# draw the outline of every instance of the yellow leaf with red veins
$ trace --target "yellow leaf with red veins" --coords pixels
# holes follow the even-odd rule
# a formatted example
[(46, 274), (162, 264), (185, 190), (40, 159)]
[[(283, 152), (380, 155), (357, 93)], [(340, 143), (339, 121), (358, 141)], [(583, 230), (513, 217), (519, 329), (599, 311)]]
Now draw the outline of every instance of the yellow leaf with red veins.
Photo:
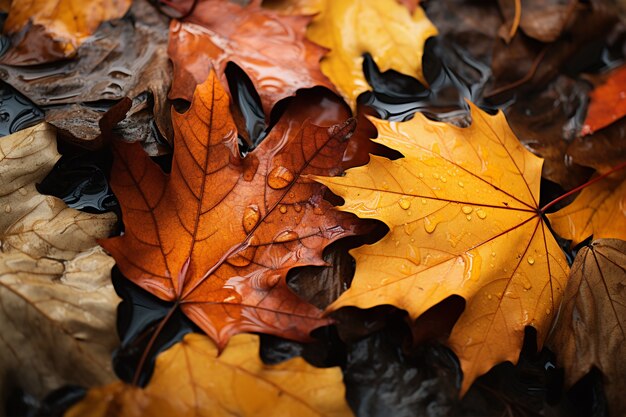
[[(332, 81), (354, 111), (356, 107), (356, 99), (362, 93), (370, 89), (362, 70), (363, 54), (370, 53), (381, 71), (394, 70), (418, 78), (422, 83), (426, 84), (422, 71), (422, 59), (425, 43), (428, 38), (437, 34), (437, 30), (429, 20), (421, 7), (417, 6), (413, 14), (403, 5), (394, 0), (328, 0), (322, 3), (315, 1), (313, 5), (318, 5), (320, 13), (314, 19), (307, 32), (308, 38), (330, 50), (323, 59), (320, 65), (323, 73)], [(299, 1), (298, 5), (301, 10), (306, 2)]]
[(345, 417), (353, 416), (346, 402), (341, 370), (337, 367), (321, 369), (313, 367), (300, 358), (295, 358), (276, 365), (266, 365), (259, 359), (259, 339), (257, 335), (241, 334), (233, 337), (226, 350), (218, 356), (218, 350), (208, 337), (197, 334), (188, 334), (183, 340), (157, 358), (155, 371), (147, 387), (141, 388), (119, 382), (103, 387), (92, 389), (83, 400), (68, 411), (64, 417), (138, 417), (142, 416), (159, 417), (193, 417), (250, 416)]
[(11, 36), (11, 48), (1, 59), (3, 63), (11, 65), (34, 65), (58, 60), (74, 56), (77, 49), (83, 41), (93, 34), (102, 22), (109, 20), (123, 17), (131, 5), (131, 0), (93, 0), (89, 2), (87, 8), (84, 0), (16, 0), (11, 2), (7, 19), (3, 28), (3, 34)]
[(372, 119), (378, 130), (377, 142), (400, 152), (405, 157), (395, 160), (372, 156), (369, 165), (350, 169), (344, 177), (316, 178), (345, 200), (341, 209), (365, 218), (382, 220), (391, 230), (380, 242), (352, 250), (357, 265), (352, 287), (327, 309), (333, 311), (345, 306), (368, 308), (383, 304), (390, 304), (406, 310), (414, 320), (430, 308), (453, 294), (463, 297), (467, 306), (453, 328), (448, 343), (460, 359), (464, 375), (462, 393), (466, 392), (473, 381), (496, 364), (504, 361), (517, 362), (526, 326), (534, 326), (538, 332), (538, 343), (542, 345), (561, 299), (568, 272), (566, 259), (543, 219), (538, 205), (542, 160), (526, 150), (513, 134), (502, 113), (492, 116), (471, 105), (473, 124), (463, 128), (429, 120), (418, 112), (411, 121), (397, 123)]

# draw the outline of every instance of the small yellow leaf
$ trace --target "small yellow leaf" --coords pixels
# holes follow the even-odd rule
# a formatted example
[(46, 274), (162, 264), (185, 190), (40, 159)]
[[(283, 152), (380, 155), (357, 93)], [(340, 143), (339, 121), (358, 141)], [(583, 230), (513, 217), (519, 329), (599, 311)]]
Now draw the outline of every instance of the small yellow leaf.
[[(422, 71), (422, 58), (425, 42), (428, 38), (437, 34), (437, 30), (428, 19), (422, 8), (417, 6), (412, 16), (406, 7), (393, 0), (326, 0), (326, 3), (314, 2), (321, 9), (306, 33), (309, 39), (331, 50), (321, 62), (322, 72), (332, 81), (350, 105), (352, 109), (356, 109), (356, 98), (363, 92), (370, 89), (362, 71), (363, 53), (370, 53), (381, 71), (394, 70), (418, 78), (422, 83), (426, 84)], [(301, 10), (306, 2), (301, 1), (297, 4)]]
[(459, 357), (464, 374), (462, 392), (466, 391), (474, 380), (502, 361), (517, 362), (524, 336), (524, 326), (534, 326), (538, 331), (538, 342), (542, 344), (560, 301), (568, 272), (565, 257), (541, 216), (538, 204), (542, 160), (524, 149), (508, 126), (502, 112), (492, 117), (471, 105), (473, 124), (465, 129), (431, 120), (419, 113), (410, 121), (399, 123), (372, 119), (378, 130), (378, 142), (402, 153), (405, 157), (393, 161), (373, 155), (367, 166), (350, 169), (344, 177), (316, 178), (346, 201), (341, 209), (362, 217), (382, 220), (391, 230), (380, 242), (352, 250), (357, 266), (352, 286), (328, 310), (333, 311), (345, 306), (368, 308), (383, 304), (391, 304), (406, 310), (413, 319), (451, 295), (456, 294), (467, 300), (465, 310), (453, 329), (448, 343)]
[(113, 415), (120, 417), (160, 416), (195, 417), (247, 416), (306, 417), (310, 416), (347, 417), (353, 415), (345, 402), (341, 371), (338, 367), (322, 369), (313, 367), (300, 358), (295, 358), (276, 365), (264, 365), (259, 357), (259, 339), (256, 335), (240, 334), (233, 337), (224, 351), (218, 357), (218, 350), (208, 337), (198, 334), (189, 334), (179, 343), (158, 357), (154, 374), (148, 386), (143, 389), (119, 382), (103, 387), (90, 390), (85, 399), (69, 410), (64, 417), (107, 417)]

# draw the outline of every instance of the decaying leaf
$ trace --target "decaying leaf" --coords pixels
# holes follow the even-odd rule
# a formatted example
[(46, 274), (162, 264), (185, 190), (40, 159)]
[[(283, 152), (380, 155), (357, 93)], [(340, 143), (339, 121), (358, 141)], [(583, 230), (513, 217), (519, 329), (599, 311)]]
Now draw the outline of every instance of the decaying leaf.
[(90, 2), (88, 8), (81, 0), (40, 0), (20, 1), (16, 0), (11, 2), (8, 17), (3, 28), (3, 34), (11, 36), (11, 49), (0, 59), (3, 63), (11, 65), (28, 65), (41, 64), (75, 56), (77, 49), (89, 36), (93, 34), (102, 22), (122, 17), (130, 7), (132, 0), (97, 0)]
[(605, 388), (611, 416), (620, 416), (626, 414), (626, 402), (624, 398), (624, 377), (626, 369), (623, 359), (626, 355), (626, 242), (615, 239), (599, 239), (580, 250), (572, 266), (571, 276), (566, 288), (562, 305), (554, 332), (550, 337), (549, 344), (556, 352), (560, 365), (566, 368), (565, 381), (567, 386), (571, 386), (595, 367), (601, 371), (605, 379)]
[[(338, 367), (323, 369), (315, 368), (300, 358), (295, 358), (277, 365), (264, 365), (259, 356), (259, 339), (257, 335), (241, 334), (233, 337), (227, 348), (219, 356), (217, 347), (205, 335), (189, 334), (180, 342), (162, 354), (157, 359), (155, 372), (146, 388), (141, 388), (118, 382), (104, 387), (92, 389), (86, 398), (67, 412), (65, 417), (107, 417), (113, 415), (120, 417), (160, 416), (203, 417), (234, 416), (302, 416), (345, 417), (353, 415), (345, 402), (341, 371)], [(183, 387), (172, 392), (172, 387)]]
[(594, 239), (607, 238), (614, 238), (626, 240), (626, 170), (607, 177), (583, 189), (573, 202), (556, 212), (547, 215), (554, 230), (561, 236), (572, 241), (572, 245), (576, 245), (592, 235)]
[(378, 130), (377, 142), (401, 152), (405, 157), (394, 161), (372, 155), (369, 165), (348, 170), (345, 177), (316, 178), (346, 200), (341, 209), (362, 217), (382, 220), (391, 230), (382, 241), (352, 251), (357, 267), (352, 286), (327, 311), (334, 311), (344, 306), (367, 308), (383, 304), (391, 304), (407, 310), (412, 320), (451, 295), (458, 295), (466, 299), (465, 310), (453, 328), (448, 343), (459, 357), (464, 374), (462, 393), (466, 392), (473, 380), (496, 364), (504, 361), (517, 362), (526, 326), (534, 326), (538, 332), (538, 343), (542, 345), (562, 295), (568, 271), (565, 257), (542, 218), (538, 204), (542, 160), (524, 149), (510, 129), (502, 113), (491, 117), (471, 104), (473, 123), (467, 129), (428, 120), (419, 112), (408, 122), (397, 123), (372, 119)]
[(108, 236), (116, 218), (112, 213), (101, 215), (84, 213), (68, 208), (62, 200), (38, 193), (34, 185), (43, 179), (58, 159), (54, 128), (45, 124), (41, 124), (0, 139), (0, 286), (0, 320), (2, 327), (0, 339), (0, 392), (4, 393), (7, 386), (17, 386), (39, 397), (67, 383), (86, 384), (100, 384), (114, 379), (109, 357), (117, 342), (114, 330), (117, 298), (110, 282), (110, 271), (114, 261), (96, 246), (96, 239)]
[[(278, 100), (294, 95), (298, 89), (325, 86), (332, 89), (332, 85), (319, 69), (319, 63), (325, 50), (305, 38), (305, 31), (311, 16), (284, 16), (260, 7), (260, 0), (253, 1), (245, 7), (224, 0), (200, 0), (191, 15), (184, 22), (172, 21), (169, 52), (174, 64), (174, 77), (170, 97), (191, 100), (196, 85), (205, 81), (212, 66), (226, 87), (227, 85), (224, 73), (228, 62), (233, 62), (240, 66), (250, 78), (260, 97), (267, 118)], [(172, 2), (172, 6), (176, 7), (180, 3)]]
[[(578, 2), (577, 0), (499, 0), (498, 2), (503, 15), (506, 21), (501, 32), (509, 32), (516, 13), (519, 13), (518, 20), (519, 27), (527, 35), (542, 42), (553, 42), (561, 35)], [(516, 4), (519, 4), (519, 10), (516, 10)], [(505, 37), (510, 40), (509, 36)]]
[(61, 133), (84, 146), (95, 148), (102, 145), (99, 122), (104, 112), (110, 107), (109, 103), (127, 97), (133, 100), (127, 119), (120, 124), (117, 133), (128, 140), (142, 142), (151, 154), (159, 153), (152, 123), (152, 114), (159, 130), (163, 136), (170, 138), (169, 105), (165, 102), (171, 81), (171, 69), (167, 54), (168, 30), (167, 22), (146, 0), (136, 0), (131, 8), (130, 17), (103, 24), (93, 37), (86, 40), (80, 47), (76, 58), (69, 62), (23, 67), (0, 65), (0, 77), (45, 110), (46, 120), (57, 127)]
[(370, 53), (381, 71), (392, 69), (417, 78), (425, 84), (426, 82), (422, 73), (422, 56), (426, 39), (438, 33), (419, 5), (411, 15), (406, 7), (393, 0), (332, 0), (320, 4), (319, 14), (315, 18), (307, 31), (308, 38), (330, 50), (322, 60), (321, 65), (322, 72), (330, 79), (353, 109), (356, 110), (356, 100), (359, 94), (370, 89), (362, 71), (363, 53)]
[(584, 125), (581, 132), (582, 135), (587, 135), (606, 127), (622, 117), (626, 116), (626, 65), (613, 69), (606, 77), (601, 84), (597, 85), (590, 95), (590, 103)]
[(355, 217), (334, 211), (329, 203), (322, 199), (323, 187), (302, 176), (306, 174), (338, 174), (346, 138), (353, 126), (351, 122), (325, 129), (308, 124), (293, 124), (282, 118), (259, 146), (244, 158), (238, 155), (236, 130), (228, 109), (228, 98), (213, 71), (206, 82), (198, 86), (190, 110), (183, 114), (173, 113), (175, 149), (171, 175), (164, 174), (138, 146), (116, 144), (112, 180), (112, 187), (121, 204), (125, 229), (124, 235), (100, 242), (114, 257), (125, 276), (163, 300), (173, 301), (222, 348), (233, 334), (245, 331), (259, 331), (305, 341), (310, 331), (329, 322), (318, 309), (300, 299), (287, 288), (285, 274), (291, 267), (323, 264), (321, 257), (323, 248), (336, 239), (353, 234), (357, 229)]

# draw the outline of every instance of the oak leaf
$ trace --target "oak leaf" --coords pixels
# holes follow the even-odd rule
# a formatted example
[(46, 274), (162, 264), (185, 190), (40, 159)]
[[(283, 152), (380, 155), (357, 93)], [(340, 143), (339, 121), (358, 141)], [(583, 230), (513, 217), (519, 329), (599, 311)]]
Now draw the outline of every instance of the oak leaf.
[(14, 384), (37, 396), (42, 396), (51, 390), (68, 383), (83, 384), (102, 384), (114, 379), (109, 357), (117, 342), (115, 334), (115, 311), (118, 301), (110, 281), (110, 272), (114, 261), (96, 246), (96, 238), (107, 237), (116, 219), (112, 213), (102, 215), (83, 213), (67, 207), (61, 199), (39, 194), (35, 187), (53, 167), (59, 156), (56, 150), (55, 130), (49, 125), (41, 124), (2, 138), (0, 143), (0, 252), (0, 320), (2, 327), (0, 338), (0, 392), (5, 392), (5, 386)]
[(329, 322), (318, 309), (300, 299), (288, 289), (284, 278), (291, 267), (323, 264), (321, 254), (325, 246), (339, 238), (356, 233), (357, 224), (351, 215), (334, 211), (329, 203), (322, 199), (323, 188), (312, 180), (303, 178), (304, 174), (338, 174), (346, 138), (354, 123), (326, 128), (281, 119), (259, 146), (244, 158), (238, 155), (236, 130), (228, 109), (228, 98), (213, 71), (206, 82), (198, 86), (190, 110), (183, 114), (173, 112), (175, 151), (170, 175), (164, 174), (138, 146), (118, 144), (114, 147), (115, 156), (111, 184), (121, 205), (125, 227), (124, 235), (100, 242), (114, 256), (123, 274), (142, 287), (162, 299), (172, 301), (223, 348), (232, 334), (244, 331), (256, 331), (276, 334), (293, 339), (306, 340), (310, 331)]
[(3, 34), (11, 36), (11, 49), (0, 59), (3, 63), (11, 65), (32, 65), (55, 61), (74, 56), (79, 45), (95, 32), (99, 25), (105, 21), (122, 17), (130, 7), (132, 0), (97, 0), (90, 2), (89, 7), (85, 7), (84, 1), (78, 0), (33, 0), (31, 1), (12, 1), (3, 30)]
[(600, 84), (596, 86), (590, 94), (590, 103), (587, 111), (587, 115), (581, 131), (581, 135), (588, 135), (606, 127), (622, 117), (626, 116), (626, 65), (622, 66), (612, 70)]
[(576, 245), (592, 235), (594, 239), (607, 238), (615, 238), (626, 240), (626, 186), (626, 172), (622, 171), (601, 179), (583, 189), (573, 202), (556, 212), (546, 215), (556, 233), (566, 239), (572, 240), (572, 246)]
[(620, 416), (626, 414), (626, 404), (623, 393), (623, 385), (626, 369), (623, 359), (626, 355), (626, 242), (615, 239), (599, 239), (579, 251), (572, 267), (570, 279), (565, 290), (563, 303), (559, 312), (559, 320), (549, 340), (549, 345), (555, 350), (560, 364), (565, 367), (565, 384), (571, 386), (595, 367), (601, 371), (605, 379), (605, 388), (609, 405), (610, 415)]
[[(190, 334), (157, 358), (155, 372), (146, 388), (141, 388), (118, 382), (111, 385), (90, 390), (86, 397), (66, 413), (65, 417), (103, 417), (113, 415), (121, 417), (158, 416), (192, 416), (203, 417), (234, 416), (312, 416), (345, 417), (353, 415), (345, 402), (341, 371), (338, 367), (323, 369), (315, 368), (300, 358), (294, 358), (277, 365), (266, 365), (259, 359), (259, 336), (247, 334), (234, 336), (226, 349), (218, 356), (218, 348), (204, 335)], [(172, 395), (172, 386), (184, 387)]]
[(418, 6), (412, 14), (402, 5), (393, 0), (333, 0), (322, 3), (319, 12), (307, 30), (308, 38), (330, 50), (323, 59), (320, 65), (323, 73), (328, 76), (354, 111), (356, 107), (356, 98), (363, 92), (368, 91), (369, 87), (362, 70), (364, 53), (370, 53), (381, 71), (394, 70), (418, 78), (422, 83), (426, 84), (422, 71), (422, 58), (425, 42), (428, 38), (437, 34), (437, 30), (428, 19), (422, 8)]
[(394, 161), (372, 155), (369, 165), (348, 170), (345, 177), (317, 179), (346, 200), (342, 210), (354, 213), (360, 217), (382, 220), (391, 230), (382, 241), (351, 251), (357, 263), (353, 284), (327, 311), (334, 311), (344, 306), (367, 308), (389, 303), (406, 310), (413, 320), (452, 294), (466, 299), (466, 308), (453, 328), (448, 343), (460, 359), (464, 375), (461, 391), (465, 393), (476, 377), (486, 372), (495, 364), (505, 361), (516, 363), (523, 342), (525, 325), (537, 328), (539, 345), (543, 343), (562, 294), (568, 270), (565, 258), (544, 220), (538, 207), (542, 160), (524, 149), (510, 129), (502, 113), (491, 117), (471, 104), (472, 124), (467, 129), (428, 120), (419, 112), (412, 120), (400, 123), (372, 119), (378, 131), (377, 142), (401, 152), (405, 157)]
[[(212, 66), (218, 74), (224, 86), (228, 86), (224, 72), (228, 63), (232, 62), (240, 66), (250, 78), (258, 93), (267, 119), (275, 103), (296, 93), (298, 89), (324, 86), (333, 89), (332, 85), (319, 69), (319, 63), (325, 50), (305, 38), (305, 31), (311, 16), (283, 16), (260, 7), (260, 0), (255, 0), (245, 7), (224, 0), (200, 0), (192, 13), (183, 22), (173, 21), (170, 28), (169, 54), (174, 65), (173, 83), (170, 98), (182, 98), (190, 101), (196, 85), (205, 81)], [(177, 3), (172, 2), (172, 6), (176, 7)]]

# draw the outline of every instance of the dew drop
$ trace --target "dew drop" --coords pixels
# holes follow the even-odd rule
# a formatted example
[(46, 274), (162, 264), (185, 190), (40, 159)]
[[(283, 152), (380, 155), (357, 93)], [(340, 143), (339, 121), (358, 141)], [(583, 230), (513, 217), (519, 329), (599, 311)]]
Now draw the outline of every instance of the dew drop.
[(524, 277), (523, 282), (523, 286), (525, 290), (528, 290), (532, 289), (532, 283), (528, 279)]
[(294, 206), (294, 210), (299, 213), (300, 212), (302, 211), (302, 207), (299, 203), (295, 203)]
[(436, 228), (438, 222), (434, 221), (427, 216), (424, 219), (424, 228), (427, 233), (433, 233)]
[(295, 198), (295, 194), (294, 192), (290, 192), (289, 194), (289, 198)]
[(469, 221), (471, 221), (472, 217), (471, 215), (466, 215), (466, 219)]
[(421, 171), (418, 175), (419, 178), (424, 178), (424, 175)]
[(274, 242), (279, 243), (291, 241), (295, 240), (299, 238), (299, 236), (296, 232), (289, 230), (285, 230), (277, 235), (273, 240)]
[(535, 259), (531, 256), (530, 255), (527, 259), (528, 264), (533, 265), (534, 265), (535, 261)]
[(409, 209), (411, 204), (410, 200), (406, 197), (403, 197), (398, 200), (398, 204), (402, 209), (407, 210)]
[(481, 209), (478, 209), (476, 213), (479, 218), (481, 219), (485, 219), (487, 216), (486, 212)]
[(464, 187), (464, 183), (461, 181), (459, 181), (458, 184), (458, 186), (462, 188)]
[(388, 190), (389, 188), (389, 186), (387, 182), (385, 181), (384, 181), (381, 186), (382, 186), (383, 190)]
[(487, 297), (490, 301), (492, 298), (493, 298), (491, 294), (488, 294)]
[(424, 198), (422, 198), (421, 201), (421, 203), (425, 205), (426, 203), (427, 205), (427, 200)]
[(404, 263), (400, 265), (400, 272), (406, 275), (410, 274), (410, 270), (408, 266)]
[(472, 207), (468, 206), (463, 206), (462, 208), (462, 212), (465, 214), (470, 214), (472, 211), (473, 210)]
[(25, 188), (21, 187), (18, 190), (19, 193), (23, 196), (27, 194), (27, 190)]
[(271, 188), (276, 189), (282, 189), (286, 187), (293, 181), (294, 177), (293, 173), (288, 169), (282, 166), (277, 166), (272, 169), (267, 178), (267, 183)]
[(237, 267), (244, 267), (250, 265), (255, 256), (258, 245), (258, 240), (256, 236), (252, 236), (249, 241), (247, 246), (232, 255), (226, 259), (226, 262), (231, 265)]
[(447, 178), (442, 176), (440, 179), (443, 183), (446, 183), (447, 182)]
[(285, 205), (281, 205), (279, 208), (280, 213), (285, 214), (287, 211), (287, 207)]
[(438, 178), (440, 177), (438, 173), (433, 173), (433, 177), (436, 179), (440, 179)]
[(10, 213), (11, 211), (11, 207), (8, 203), (5, 207), (5, 213)]
[(550, 315), (551, 313), (551, 308), (550, 310), (549, 308), (545, 310), (546, 315)]
[(324, 209), (319, 206), (315, 206), (313, 210), (314, 214), (319, 215), (323, 215), (324, 213)]
[(243, 227), (246, 233), (248, 233), (256, 226), (260, 219), (259, 209), (257, 205), (251, 204), (253, 205), (248, 206), (244, 211), (242, 222)]

